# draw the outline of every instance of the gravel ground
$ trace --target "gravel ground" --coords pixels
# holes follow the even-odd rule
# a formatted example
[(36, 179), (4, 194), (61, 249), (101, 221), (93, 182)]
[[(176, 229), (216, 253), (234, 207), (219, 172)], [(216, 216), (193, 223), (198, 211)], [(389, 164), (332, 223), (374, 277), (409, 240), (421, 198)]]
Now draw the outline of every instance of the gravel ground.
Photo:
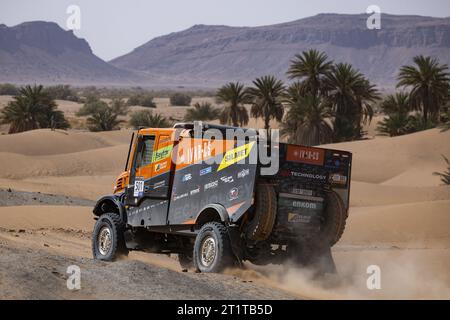
[[(87, 258), (90, 251), (90, 234), (75, 230), (58, 229), (40, 230), (8, 230), (0, 228), (0, 299), (146, 299), (216, 299), (221, 300), (236, 299), (240, 300), (257, 299), (293, 299), (298, 298), (283, 291), (229, 274), (203, 274), (191, 272), (179, 272), (160, 266), (129, 258), (114, 262), (103, 262)], [(89, 200), (59, 195), (20, 191), (8, 189), (0, 189), (0, 206), (39, 205), (92, 206), (96, 203)], [(67, 269), (71, 264), (81, 267), (81, 289), (73, 291), (67, 289), (66, 283), (68, 278)]]
[[(230, 299), (294, 299), (294, 297), (280, 290), (263, 286), (252, 282), (246, 281), (234, 276), (221, 274), (204, 274), (176, 272), (168, 269), (132, 260), (123, 260), (112, 263), (97, 261), (86, 258), (50, 254), (44, 250), (28, 249), (0, 243), (0, 299), (221, 299), (225, 300)], [(66, 272), (69, 265), (78, 265), (81, 269), (81, 289), (74, 291), (68, 290), (66, 284), (68, 275)]]
[(37, 192), (31, 192), (21, 191), (9, 189), (0, 189), (0, 206), (7, 206), (30, 205), (58, 205), (81, 206), (86, 206), (93, 207), (95, 204), (95, 202), (90, 200), (78, 198), (71, 197), (62, 195), (48, 194)]

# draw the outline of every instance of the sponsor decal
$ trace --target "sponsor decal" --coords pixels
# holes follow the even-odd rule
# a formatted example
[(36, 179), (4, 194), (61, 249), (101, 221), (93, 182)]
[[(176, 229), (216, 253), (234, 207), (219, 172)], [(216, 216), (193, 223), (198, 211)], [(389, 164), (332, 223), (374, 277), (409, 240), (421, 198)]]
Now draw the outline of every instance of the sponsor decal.
[(284, 169), (280, 170), (278, 174), (283, 177), (290, 177), (291, 175), (291, 171), (289, 170)]
[(219, 179), (225, 183), (230, 183), (234, 182), (234, 180), (232, 176), (226, 176), (222, 177)]
[(204, 190), (212, 189), (217, 187), (218, 185), (218, 180), (217, 180), (210, 182), (204, 185)]
[(169, 157), (173, 148), (173, 145), (169, 145), (164, 147), (163, 147), (155, 151), (154, 152), (152, 158), (152, 162), (157, 162), (165, 159)]
[(188, 181), (192, 179), (192, 175), (191, 173), (187, 173), (189, 174), (185, 174), (182, 178), (183, 183), (184, 182)]
[(190, 191), (190, 194), (191, 196), (196, 194), (200, 192), (200, 188), (198, 185), (196, 188)]
[(210, 140), (202, 144), (198, 143), (197, 142), (195, 146), (188, 148), (184, 149), (187, 153), (183, 153), (179, 158), (181, 162), (186, 164), (195, 163), (204, 160), (212, 156), (212, 149)]
[(171, 140), (170, 136), (161, 136), (159, 141), (159, 145), (160, 144), (167, 142)]
[(155, 172), (157, 172), (167, 167), (167, 162), (163, 162), (161, 163), (157, 163), (154, 167)]
[(311, 219), (311, 216), (299, 215), (301, 214), (293, 213), (288, 213), (288, 220), (289, 222), (302, 223), (309, 223)]
[(311, 179), (316, 180), (320, 180), (324, 181), (328, 178), (327, 177), (326, 175), (310, 173), (298, 172), (296, 171), (292, 171), (290, 172), (292, 177), (303, 178)]
[(248, 175), (249, 175), (250, 171), (249, 169), (245, 169), (241, 170), (239, 173), (238, 171), (237, 177), (239, 178), (243, 178)]
[[(289, 193), (280, 192), (279, 195), (280, 197), (278, 202), (286, 204), (286, 201), (282, 200), (285, 199), (298, 199), (310, 201), (316, 201), (323, 202), (323, 198), (321, 197), (316, 196), (304, 195)], [(292, 206), (289, 204), (287, 204), (287, 206)]]
[(239, 189), (236, 187), (233, 188), (229, 191), (228, 196), (229, 200), (234, 200), (238, 198), (239, 196)]
[(144, 187), (144, 181), (142, 177), (136, 177), (136, 179), (134, 183), (134, 188), (133, 195), (134, 197), (138, 197), (143, 195)]
[(165, 186), (165, 180), (161, 180), (163, 181), (156, 182), (153, 186), (154, 189), (157, 189), (161, 187)]
[(343, 175), (335, 173), (330, 175), (330, 182), (338, 184), (346, 184), (347, 181), (347, 177)]
[(236, 163), (248, 157), (252, 148), (255, 143), (255, 141), (246, 144), (235, 148), (226, 152), (217, 170), (218, 171), (219, 171), (226, 168), (231, 165)]
[(188, 193), (184, 193), (179, 195), (174, 195), (173, 198), (174, 201), (181, 199), (188, 196)]
[(334, 157), (325, 160), (325, 167), (334, 170), (334, 171), (344, 169), (345, 171), (346, 167), (346, 161), (339, 158), (341, 157), (338, 156), (332, 156)]
[(317, 209), (317, 203), (312, 202), (300, 201), (292, 201), (292, 206), (296, 208), (313, 209)]
[(200, 170), (200, 176), (206, 175), (207, 174), (211, 172), (212, 171), (212, 167), (210, 166), (211, 167), (207, 167)]
[(294, 194), (301, 195), (312, 196), (313, 195), (313, 191), (311, 190), (297, 188), (293, 187), (290, 191), (292, 191), (290, 192)]
[(133, 210), (131, 210), (127, 211), (130, 216), (140, 213), (143, 213), (147, 211), (158, 207), (167, 203), (167, 200), (163, 200), (163, 201), (153, 204), (145, 206), (140, 207)]
[(287, 153), (286, 157), (287, 161), (299, 162), (304, 163), (319, 165), (323, 165), (324, 161), (325, 150), (321, 149), (300, 146), (288, 145), (287, 149)]

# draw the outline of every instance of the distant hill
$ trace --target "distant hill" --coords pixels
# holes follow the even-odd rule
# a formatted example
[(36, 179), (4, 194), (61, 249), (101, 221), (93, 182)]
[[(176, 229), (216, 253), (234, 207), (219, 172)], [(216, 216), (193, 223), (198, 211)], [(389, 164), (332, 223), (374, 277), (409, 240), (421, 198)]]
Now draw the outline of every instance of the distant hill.
[(325, 51), (332, 60), (350, 62), (381, 87), (392, 88), (400, 66), (410, 63), (415, 55), (422, 54), (438, 57), (442, 63), (450, 64), (450, 18), (438, 18), (415, 16), (382, 15), (380, 30), (370, 30), (365, 27), (368, 15), (320, 14), (315, 16), (280, 24), (256, 27), (239, 27), (196, 25), (186, 30), (155, 38), (130, 52), (109, 62), (104, 61), (93, 54), (87, 41), (76, 37), (72, 31), (65, 31), (53, 22), (27, 22), (11, 27), (0, 25), (0, 82), (10, 82), (23, 83), (28, 82), (51, 83), (158, 86), (166, 87), (181, 86), (214, 87), (229, 81), (243, 81), (248, 83), (255, 78), (267, 74), (273, 74), (283, 79), (294, 55), (310, 48), (315, 48)]
[(0, 29), (0, 82), (31, 83), (29, 82), (49, 83), (94, 84), (94, 83), (115, 84), (126, 83), (132, 80), (132, 73), (121, 70), (109, 64), (93, 54), (89, 44), (83, 39), (77, 38), (72, 31), (66, 31), (53, 22), (34, 21), (36, 22), (27, 22), (11, 27), (1, 24)]
[(368, 15), (328, 14), (320, 14), (315, 16), (281, 24), (257, 27), (239, 27), (196, 25), (186, 30), (155, 38), (125, 55), (110, 61), (115, 67), (149, 73), (162, 81), (180, 84), (215, 85), (231, 80), (249, 81), (264, 74), (274, 74), (283, 79), (291, 59), (295, 54), (310, 48), (315, 48), (325, 51), (335, 61), (350, 62), (380, 86), (389, 87), (393, 85), (400, 66), (409, 63), (415, 55), (422, 54), (436, 56), (444, 63), (450, 63), (450, 18), (438, 18), (414, 16), (381, 15), (381, 30), (370, 30), (365, 26)]

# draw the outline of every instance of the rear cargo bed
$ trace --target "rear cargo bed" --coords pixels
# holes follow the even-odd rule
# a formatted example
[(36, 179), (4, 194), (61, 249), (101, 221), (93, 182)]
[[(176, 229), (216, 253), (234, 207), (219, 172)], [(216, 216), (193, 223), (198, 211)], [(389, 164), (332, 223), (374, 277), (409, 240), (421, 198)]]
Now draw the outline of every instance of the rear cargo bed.
[(349, 197), (351, 174), (351, 164), (352, 156), (350, 152), (288, 144), (280, 144), (279, 154), (280, 158), (280, 168), (274, 177), (278, 196), (278, 212), (274, 235), (295, 236), (314, 233), (320, 226), (327, 203), (327, 194), (334, 192), (339, 196), (347, 212), (349, 205)]

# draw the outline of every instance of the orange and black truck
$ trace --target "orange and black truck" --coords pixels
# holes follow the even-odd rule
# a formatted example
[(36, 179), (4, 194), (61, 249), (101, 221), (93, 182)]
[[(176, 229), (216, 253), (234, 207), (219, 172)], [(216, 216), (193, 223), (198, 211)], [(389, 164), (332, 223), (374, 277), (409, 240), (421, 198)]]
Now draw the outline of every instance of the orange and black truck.
[(173, 128), (143, 128), (132, 134), (125, 170), (117, 179), (113, 194), (100, 197), (93, 210), (96, 221), (92, 238), (93, 257), (97, 259), (111, 261), (119, 255), (127, 255), (130, 250), (141, 250), (154, 253), (177, 254), (182, 268), (193, 268), (202, 272), (219, 272), (230, 265), (239, 266), (245, 261), (260, 265), (272, 263), (280, 264), (288, 261), (304, 267), (314, 266), (322, 272), (334, 272), (334, 266), (330, 248), (341, 238), (348, 214), (352, 156), (350, 152), (284, 143), (275, 143), (255, 130), (210, 124), (199, 122), (175, 124)]

